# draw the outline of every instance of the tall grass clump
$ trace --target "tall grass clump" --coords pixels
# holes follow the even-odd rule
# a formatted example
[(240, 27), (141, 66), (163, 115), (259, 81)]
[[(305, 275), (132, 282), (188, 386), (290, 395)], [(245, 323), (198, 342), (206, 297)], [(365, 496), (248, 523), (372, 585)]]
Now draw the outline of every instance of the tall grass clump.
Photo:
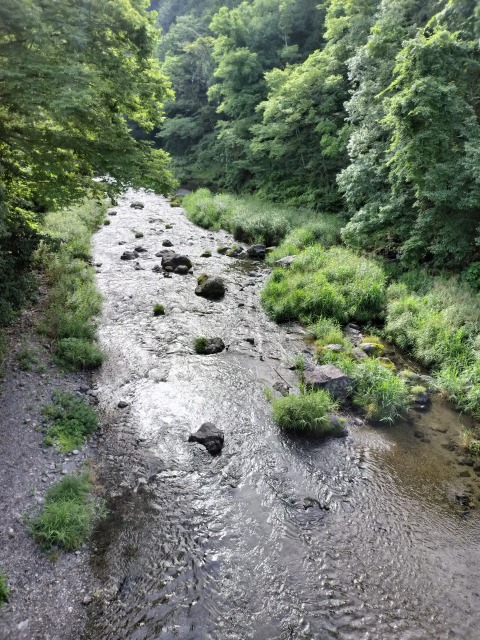
[[(338, 241), (341, 223), (334, 215), (324, 216), (308, 208), (282, 207), (251, 196), (236, 196), (225, 194), (213, 194), (207, 189), (201, 189), (183, 198), (183, 205), (190, 220), (203, 227), (216, 230), (222, 228), (233, 234), (236, 240), (247, 243), (262, 243), (268, 246), (279, 244), (291, 230), (306, 226), (303, 236), (309, 238), (305, 245), (302, 240), (291, 239), (291, 243), (296, 242), (304, 246), (320, 239), (326, 245)], [(289, 254), (284, 253), (278, 257)]]
[(321, 318), (330, 318), (342, 323), (352, 320), (361, 322), (383, 317), (386, 296), (385, 276), (383, 270), (373, 261), (356, 255), (348, 249), (337, 247), (326, 249), (320, 245), (313, 245), (300, 253), (289, 269), (278, 268), (273, 271), (262, 293), (262, 303), (269, 316), (277, 322), (282, 322), (298, 320), (312, 324)]
[(337, 409), (338, 405), (329, 394), (323, 391), (314, 391), (296, 395), (292, 395), (274, 399), (272, 404), (274, 421), (283, 429), (289, 432), (306, 433), (325, 436), (338, 434), (342, 430), (336, 421), (332, 421), (329, 414)]
[(355, 391), (352, 403), (364, 409), (367, 417), (375, 421), (392, 423), (407, 412), (409, 405), (409, 388), (403, 379), (397, 376), (395, 372), (385, 367), (376, 359), (370, 358), (361, 363), (357, 363), (350, 368), (349, 375), (353, 378), (355, 385)]
[(101, 297), (95, 286), (93, 269), (89, 263), (91, 256), (90, 243), (92, 235), (102, 221), (105, 213), (105, 205), (93, 200), (86, 200), (82, 204), (65, 211), (49, 213), (45, 218), (43, 231), (45, 239), (37, 251), (37, 263), (46, 274), (50, 287), (41, 330), (55, 341), (55, 354), (60, 363), (72, 369), (87, 369), (97, 367), (102, 363), (103, 355), (96, 342), (95, 336), (96, 332), (95, 318), (101, 311)]
[(82, 399), (71, 393), (62, 393), (57, 391), (54, 395), (54, 403), (43, 408), (43, 413), (48, 422), (44, 440), (47, 445), (56, 444), (61, 452), (68, 453), (83, 445), (84, 441), (97, 430), (99, 423), (97, 413)]
[(81, 546), (89, 536), (92, 530), (95, 519), (102, 516), (103, 510), (98, 507), (91, 495), (92, 485), (86, 474), (79, 477), (71, 475), (65, 477), (48, 490), (42, 512), (30, 522), (30, 531), (38, 543), (45, 549), (56, 547), (71, 551)]
[(10, 593), (10, 591), (8, 587), (7, 580), (6, 576), (2, 573), (0, 573), (0, 606), (1, 608), (2, 604), (8, 600)]
[(384, 332), (387, 338), (403, 349), (408, 351), (422, 364), (432, 369), (440, 390), (460, 408), (480, 418), (480, 299), (474, 292), (456, 278), (447, 279), (427, 277), (423, 279), (421, 286), (410, 276), (390, 286), (388, 290), (387, 318)]

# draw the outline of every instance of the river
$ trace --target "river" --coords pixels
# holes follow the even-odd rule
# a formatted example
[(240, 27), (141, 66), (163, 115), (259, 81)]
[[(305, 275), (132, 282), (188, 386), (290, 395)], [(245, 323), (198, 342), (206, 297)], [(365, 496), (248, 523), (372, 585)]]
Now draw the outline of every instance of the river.
[[(98, 333), (109, 358), (95, 378), (105, 435), (100, 452), (101, 482), (107, 487), (109, 516), (93, 537), (93, 569), (105, 588), (91, 614), (84, 640), (205, 640), (401, 640), (461, 639), (476, 640), (480, 637), (480, 532), (478, 475), (454, 449), (466, 419), (437, 399), (428, 413), (412, 412), (410, 419), (393, 427), (356, 426), (350, 418), (347, 438), (319, 441), (285, 437), (274, 424), (264, 389), (281, 380), (295, 385), (295, 375), (288, 367), (305, 346), (303, 331), (298, 325), (277, 326), (265, 317), (258, 297), (269, 270), (261, 262), (235, 260), (216, 253), (217, 246), (233, 242), (226, 232), (208, 232), (190, 223), (181, 208), (171, 208), (166, 199), (146, 192), (127, 192), (114, 209), (117, 213), (95, 237), (94, 248), (98, 285), (104, 296), (104, 311)], [(153, 271), (164, 239), (170, 239), (176, 252), (189, 254), (194, 264), (194, 275), (166, 277)], [(188, 435), (209, 420), (226, 432), (222, 455), (212, 458), (201, 445), (188, 443)], [(229, 289), (222, 301), (212, 302), (194, 295), (197, 274), (222, 275)], [(221, 337), (230, 348), (219, 355), (205, 356), (194, 354), (193, 339), (200, 336)], [(147, 250), (136, 261), (120, 261), (123, 251), (141, 245)], [(153, 304), (165, 304), (165, 316), (153, 317)], [(129, 207), (134, 199), (146, 205), (141, 211)], [(207, 248), (213, 253), (211, 258), (200, 257)], [(117, 406), (120, 399), (129, 403), (123, 410)]]

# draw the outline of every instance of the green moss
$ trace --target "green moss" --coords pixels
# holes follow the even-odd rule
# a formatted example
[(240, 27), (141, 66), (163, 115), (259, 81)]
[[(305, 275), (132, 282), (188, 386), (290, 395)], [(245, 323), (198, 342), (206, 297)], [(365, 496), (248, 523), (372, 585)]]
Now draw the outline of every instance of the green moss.
[(110, 225), (111, 223), (112, 222), (108, 219), (106, 219), (103, 221), (103, 225), (106, 226)]
[(208, 258), (212, 256), (212, 255), (211, 251), (207, 250), (201, 254), (201, 257)]
[(419, 385), (415, 385), (417, 386), (410, 387), (410, 391), (412, 395), (417, 396), (421, 394), (426, 393), (427, 391), (426, 387)]
[(195, 339), (194, 344), (194, 348), (196, 353), (199, 354), (204, 354), (207, 342), (207, 338), (203, 337), (199, 337)]
[(200, 274), (197, 278), (197, 283), (198, 285), (202, 285), (208, 279), (208, 275), (206, 274)]
[(392, 371), (396, 371), (396, 367), (394, 363), (388, 358), (384, 357), (379, 357), (377, 360), (379, 364), (388, 369)]
[(274, 420), (281, 428), (289, 432), (306, 433), (325, 436), (338, 434), (341, 429), (335, 424), (331, 420), (328, 414), (336, 410), (337, 405), (330, 395), (322, 391), (308, 392), (301, 395), (291, 395), (284, 397), (273, 399), (272, 405)]
[(153, 308), (153, 312), (154, 316), (161, 316), (165, 314), (165, 308), (163, 304), (155, 304)]
[(97, 430), (99, 423), (97, 413), (82, 399), (70, 393), (55, 392), (54, 397), (54, 403), (43, 408), (43, 412), (48, 422), (44, 440), (45, 444), (50, 445), (56, 444), (61, 452), (67, 453), (82, 446), (87, 438)]
[(144, 237), (144, 233), (140, 231), (134, 231), (134, 237), (138, 239), (142, 238)]
[(168, 223), (165, 226), (166, 229), (172, 229), (173, 227), (173, 225)]

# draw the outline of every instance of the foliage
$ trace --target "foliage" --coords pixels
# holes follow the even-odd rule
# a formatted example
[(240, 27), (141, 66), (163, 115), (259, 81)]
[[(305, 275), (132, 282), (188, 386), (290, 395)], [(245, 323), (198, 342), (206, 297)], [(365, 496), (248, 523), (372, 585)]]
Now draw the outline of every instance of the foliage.
[(392, 423), (400, 416), (406, 413), (409, 405), (409, 390), (404, 380), (393, 371), (382, 365), (379, 359), (369, 358), (361, 363), (356, 363), (349, 372), (355, 383), (355, 392), (353, 398), (353, 402), (364, 409), (368, 418), (376, 421)]
[(282, 207), (254, 197), (240, 197), (221, 193), (213, 195), (208, 189), (202, 188), (184, 198), (183, 205), (190, 220), (203, 227), (216, 230), (223, 228), (231, 232), (236, 240), (253, 243), (263, 243), (267, 246), (277, 244), (285, 238), (285, 245), (272, 253), (272, 260), (289, 254), (284, 252), (294, 244), (297, 248), (292, 253), (298, 253), (304, 242), (308, 245), (321, 238), (325, 240), (325, 244), (334, 243), (339, 236), (341, 222), (333, 215), (324, 216), (308, 208)]
[(70, 475), (65, 477), (48, 490), (42, 512), (30, 524), (30, 531), (39, 544), (46, 549), (58, 547), (71, 551), (81, 546), (91, 533), (95, 519), (103, 515), (103, 511), (98, 509), (94, 501), (90, 496), (92, 485), (87, 476), (83, 475), (79, 477)]
[(351, 320), (364, 321), (383, 317), (386, 293), (384, 272), (375, 262), (358, 256), (346, 249), (338, 247), (327, 249), (318, 244), (306, 249), (298, 255), (288, 270), (280, 268), (274, 269), (262, 293), (262, 303), (269, 316), (278, 322), (297, 320), (313, 322), (322, 317), (332, 318), (341, 323)]
[(155, 304), (153, 308), (153, 312), (154, 316), (160, 316), (165, 314), (165, 308), (163, 304)]
[(9, 595), (10, 595), (10, 591), (8, 587), (7, 580), (6, 576), (2, 573), (0, 573), (0, 608), (4, 602), (8, 601)]
[(404, 281), (390, 286), (388, 290), (387, 320), (385, 328), (385, 335), (403, 349), (409, 351), (423, 364), (434, 369), (437, 384), (447, 397), (461, 408), (480, 417), (480, 302), (458, 279), (430, 278), (428, 287), (423, 286), (418, 292), (412, 287), (407, 276)]
[(308, 326), (308, 330), (316, 340), (316, 346), (321, 347), (330, 344), (343, 344), (344, 340), (343, 333), (340, 325), (337, 320), (320, 316), (315, 322), (315, 323)]
[(44, 239), (37, 253), (37, 263), (46, 274), (50, 286), (41, 329), (55, 341), (55, 356), (63, 364), (71, 368), (88, 369), (98, 367), (103, 362), (103, 355), (95, 340), (95, 316), (101, 312), (101, 297), (95, 286), (93, 269), (88, 262), (90, 258), (90, 240), (93, 232), (104, 218), (105, 205), (92, 199), (87, 199), (81, 204), (62, 212), (52, 212), (47, 215), (42, 228)]
[(45, 443), (51, 445), (56, 444), (63, 453), (69, 452), (83, 445), (86, 438), (96, 431), (99, 423), (97, 414), (84, 400), (71, 393), (62, 393), (57, 391), (54, 395), (54, 403), (43, 408), (43, 412), (49, 424), (45, 433)]
[(309, 433), (324, 436), (339, 434), (340, 429), (336, 421), (332, 421), (328, 414), (336, 410), (337, 405), (330, 395), (322, 391), (308, 392), (299, 395), (292, 395), (274, 399), (272, 404), (274, 420), (283, 430), (300, 433)]

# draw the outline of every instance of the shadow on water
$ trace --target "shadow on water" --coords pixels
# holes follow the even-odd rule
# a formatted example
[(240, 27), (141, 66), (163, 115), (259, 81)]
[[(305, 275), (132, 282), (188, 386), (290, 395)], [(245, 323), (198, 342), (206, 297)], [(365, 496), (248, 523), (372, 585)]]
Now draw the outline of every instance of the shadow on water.
[[(348, 438), (321, 441), (286, 438), (273, 423), (264, 388), (280, 380), (296, 384), (288, 363), (304, 348), (303, 331), (297, 327), (279, 327), (268, 321), (259, 305), (259, 293), (267, 270), (259, 263), (239, 263), (219, 254), (205, 259), (200, 254), (232, 240), (226, 233), (199, 230), (166, 201), (151, 194), (131, 192), (116, 208), (118, 215), (96, 237), (95, 260), (103, 264), (97, 277), (105, 302), (100, 337), (109, 357), (97, 378), (100, 407), (108, 418), (103, 452), (103, 481), (110, 494), (109, 517), (94, 535), (93, 567), (104, 588), (97, 594), (84, 639), (281, 640), (386, 640), (477, 639), (479, 626), (480, 522), (476, 508), (480, 490), (475, 462), (460, 456), (456, 445), (465, 419), (438, 399), (427, 413), (412, 413), (408, 420), (393, 427), (356, 427), (350, 419)], [(224, 276), (229, 290), (223, 301), (213, 304), (194, 295), (195, 281), (191, 275), (165, 278), (151, 270), (160, 261), (153, 256), (166, 237), (192, 258), (195, 272)], [(209, 420), (226, 431), (223, 455), (213, 458), (200, 445), (188, 443), (188, 434)], [(229, 349), (215, 356), (196, 356), (192, 340), (200, 335), (223, 337)], [(122, 250), (135, 247), (132, 229), (142, 229), (144, 252), (135, 264), (118, 260)], [(156, 301), (166, 305), (166, 316), (154, 319), (151, 310)], [(146, 204), (143, 211), (130, 210), (130, 201), (139, 199)], [(117, 409), (119, 399), (127, 399), (128, 409)]]

